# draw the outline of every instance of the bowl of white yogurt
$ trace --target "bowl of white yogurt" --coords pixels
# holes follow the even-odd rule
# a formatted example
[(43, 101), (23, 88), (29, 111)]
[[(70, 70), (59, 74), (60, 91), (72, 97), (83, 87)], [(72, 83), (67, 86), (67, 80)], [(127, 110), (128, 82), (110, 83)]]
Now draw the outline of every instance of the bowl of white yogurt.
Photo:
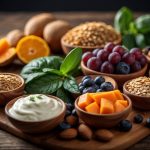
[(51, 95), (37, 94), (32, 94), (30, 95), (26, 95), (18, 97), (12, 100), (7, 104), (5, 108), (5, 112), (10, 122), (17, 128), (24, 132), (29, 133), (42, 133), (50, 131), (62, 122), (64, 118), (66, 109), (65, 103), (60, 99), (56, 97)]

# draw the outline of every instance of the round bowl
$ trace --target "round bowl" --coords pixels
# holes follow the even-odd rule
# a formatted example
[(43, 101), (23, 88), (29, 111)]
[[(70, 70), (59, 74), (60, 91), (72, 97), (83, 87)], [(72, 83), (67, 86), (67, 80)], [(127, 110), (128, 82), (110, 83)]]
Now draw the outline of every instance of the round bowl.
[(90, 74), (99, 75), (108, 76), (112, 78), (117, 82), (118, 86), (118, 87), (122, 89), (124, 83), (129, 80), (142, 76), (144, 76), (146, 72), (148, 65), (147, 63), (141, 70), (140, 70), (134, 73), (131, 73), (126, 75), (116, 74), (112, 74), (104, 73), (92, 70), (88, 68), (84, 65), (83, 61), (81, 61), (81, 66), (82, 72), (86, 75), (92, 75)]
[[(93, 47), (89, 46), (77, 46), (68, 44), (65, 42), (64, 41), (64, 35), (61, 39), (61, 45), (63, 50), (65, 54), (67, 54), (73, 49), (78, 47), (82, 48), (82, 50), (83, 52), (92, 51), (95, 49), (100, 48), (98, 49), (103, 48), (104, 48), (105, 45), (97, 46), (91, 46)], [(113, 43), (116, 45), (120, 44), (122, 40), (120, 35), (120, 38), (116, 41)]]
[(21, 85), (15, 89), (7, 91), (0, 91), (0, 106), (4, 106), (5, 105), (11, 100), (16, 97), (20, 96), (24, 94), (24, 90), (25, 84), (24, 79), (20, 76), (16, 74), (10, 73), (0, 73), (2, 76), (2, 74), (5, 75), (10, 75), (15, 76), (21, 81)]
[(128, 106), (124, 111), (118, 113), (106, 114), (95, 114), (89, 113), (85, 111), (80, 108), (79, 109), (78, 102), (79, 98), (76, 99), (75, 104), (75, 108), (78, 115), (80, 119), (86, 123), (88, 125), (95, 128), (111, 128), (116, 126), (120, 121), (124, 119), (128, 116), (132, 109), (132, 103), (129, 97), (123, 94), (124, 98), (127, 100), (129, 105)]
[(22, 121), (15, 118), (11, 116), (11, 113), (10, 115), (9, 110), (13, 105), (19, 98), (25, 97), (28, 95), (24, 95), (19, 97), (18, 97), (10, 101), (5, 107), (5, 113), (7, 116), (9, 120), (15, 127), (19, 129), (23, 132), (28, 133), (35, 133), (33, 134), (42, 133), (49, 132), (51, 130), (61, 123), (63, 120), (65, 115), (66, 107), (65, 103), (60, 99), (54, 96), (48, 95), (49, 97), (53, 98), (57, 101), (58, 101), (62, 104), (63, 108), (62, 106), (62, 111), (57, 116), (50, 119), (49, 119), (42, 121), (33, 121), (35, 122), (27, 121)]
[(130, 97), (131, 100), (134, 107), (135, 107), (142, 110), (150, 110), (150, 97), (143, 96), (139, 96), (134, 94), (132, 94), (126, 89), (126, 85), (132, 80), (128, 80), (130, 81), (125, 82), (123, 86), (123, 93), (127, 95), (129, 97)]

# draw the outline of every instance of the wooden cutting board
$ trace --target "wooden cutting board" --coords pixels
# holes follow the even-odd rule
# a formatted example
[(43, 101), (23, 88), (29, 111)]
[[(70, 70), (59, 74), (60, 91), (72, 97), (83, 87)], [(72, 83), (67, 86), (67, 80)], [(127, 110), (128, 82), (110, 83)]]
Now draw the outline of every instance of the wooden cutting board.
[[(117, 150), (122, 150), (127, 148), (131, 146), (150, 134), (150, 129), (146, 128), (144, 124), (134, 124), (133, 122), (133, 128), (128, 132), (120, 132), (114, 129), (112, 131), (115, 135), (111, 142), (102, 142), (94, 140), (94, 139), (90, 141), (83, 141), (78, 139), (70, 140), (71, 141), (65, 140), (60, 140), (58, 136), (59, 132), (56, 129), (46, 134), (38, 135), (32, 135), (23, 133), (12, 125), (7, 118), (4, 112), (4, 110), (2, 107), (0, 110), (0, 128), (12, 134), (30, 142), (40, 146), (44, 148), (46, 148), (58, 150)], [(139, 113), (143, 114), (143, 115), (145, 119), (149, 116), (150, 116), (150, 112), (138, 112), (134, 110), (134, 111), (131, 112), (128, 118), (128, 119), (132, 121), (135, 114)]]

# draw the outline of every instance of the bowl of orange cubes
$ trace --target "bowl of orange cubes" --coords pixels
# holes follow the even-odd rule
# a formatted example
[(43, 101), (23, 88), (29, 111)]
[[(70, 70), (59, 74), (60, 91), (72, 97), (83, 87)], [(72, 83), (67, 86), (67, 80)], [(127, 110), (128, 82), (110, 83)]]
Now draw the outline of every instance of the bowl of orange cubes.
[(132, 109), (132, 103), (130, 99), (127, 95), (123, 94), (118, 90), (114, 90), (114, 91), (105, 92), (91, 93), (87, 93), (80, 96), (76, 99), (75, 104), (75, 108), (78, 115), (81, 120), (83, 121), (88, 125), (95, 128), (111, 128), (117, 125), (120, 121), (124, 119), (128, 116)]

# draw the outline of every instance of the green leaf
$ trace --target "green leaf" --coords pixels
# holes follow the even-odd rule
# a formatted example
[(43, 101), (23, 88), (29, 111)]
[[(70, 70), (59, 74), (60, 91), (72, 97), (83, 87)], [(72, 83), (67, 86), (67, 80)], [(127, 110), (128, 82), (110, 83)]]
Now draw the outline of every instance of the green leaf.
[(49, 68), (44, 68), (43, 71), (44, 73), (48, 73), (55, 74), (61, 76), (65, 76), (62, 74), (63, 73), (58, 70)]
[(63, 62), (60, 67), (60, 71), (64, 74), (66, 74), (77, 68), (80, 63), (82, 55), (82, 49), (80, 48), (76, 48), (72, 50), (71, 50), (67, 56), (65, 58)]
[(117, 13), (114, 20), (114, 25), (116, 30), (121, 33), (124, 34), (128, 33), (129, 29), (129, 25), (132, 21), (133, 23), (134, 16), (133, 18), (133, 14), (130, 9), (126, 7), (122, 7)]
[(25, 89), (27, 93), (37, 93), (35, 94), (39, 93), (46, 94), (51, 94), (58, 90), (63, 84), (63, 81), (61, 77), (56, 75), (51, 75), (47, 74), (43, 76), (42, 76), (37, 79), (33, 80), (27, 84), (26, 85)]
[(69, 92), (62, 88), (61, 88), (57, 90), (56, 95), (58, 97), (64, 101), (66, 103), (73, 103), (73, 99)]
[(134, 22), (131, 22), (129, 25), (129, 32), (132, 34), (136, 35), (138, 32), (136, 28), (136, 26)]
[(135, 38), (137, 46), (141, 48), (147, 47), (146, 46), (146, 40), (143, 34), (137, 34)]
[(73, 93), (80, 93), (78, 86), (74, 78), (70, 79), (71, 78), (66, 78), (63, 84), (64, 89), (65, 89), (70, 92)]

